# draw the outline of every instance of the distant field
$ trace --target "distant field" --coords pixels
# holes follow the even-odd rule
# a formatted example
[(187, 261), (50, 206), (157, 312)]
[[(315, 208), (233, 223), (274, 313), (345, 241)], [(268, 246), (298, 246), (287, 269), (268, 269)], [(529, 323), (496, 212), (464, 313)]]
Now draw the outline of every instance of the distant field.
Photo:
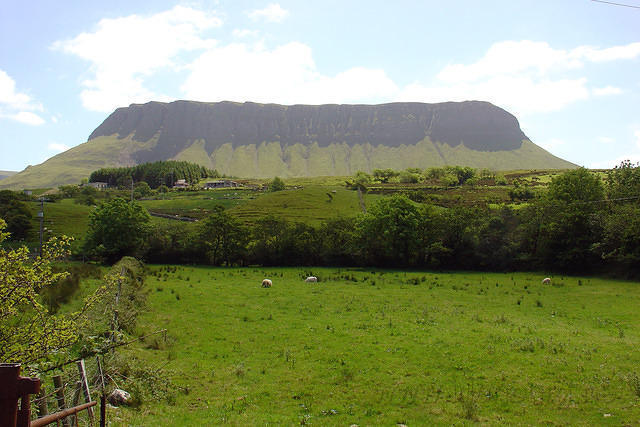
[[(141, 205), (151, 212), (190, 217), (200, 220), (210, 214), (215, 206), (220, 205), (226, 208), (236, 217), (245, 222), (250, 223), (258, 219), (271, 214), (290, 221), (297, 221), (313, 224), (317, 224), (325, 220), (339, 215), (346, 216), (353, 216), (361, 211), (356, 192), (342, 186), (328, 185), (322, 184), (298, 186), (277, 192), (266, 192), (243, 189), (220, 190), (197, 192), (171, 193), (167, 199), (145, 200), (140, 201)], [(368, 204), (382, 196), (374, 195), (366, 195), (365, 199)]]
[[(259, 198), (250, 201), (231, 210), (232, 214), (245, 222), (252, 222), (269, 214), (292, 221), (301, 222), (316, 225), (327, 219), (339, 216), (356, 216), (361, 210), (356, 191), (349, 190), (342, 186), (309, 185), (296, 189), (289, 189), (272, 193), (267, 193)], [(377, 195), (365, 195), (365, 204), (371, 203), (383, 196)]]
[[(302, 279), (310, 272), (302, 268), (238, 269), (177, 267), (174, 273), (163, 267), (153, 267), (154, 275), (148, 279), (149, 308), (140, 320), (141, 333), (167, 328), (169, 336), (166, 345), (153, 338), (145, 345), (124, 350), (141, 358), (148, 367), (163, 367), (178, 386), (189, 389), (167, 402), (146, 402), (138, 409), (119, 409), (108, 412), (111, 425), (296, 425), (301, 424), (324, 425), (460, 425), (475, 422), (494, 425), (635, 425), (640, 424), (640, 310), (640, 283), (573, 277), (553, 277), (552, 285), (542, 286), (540, 274), (444, 273), (346, 269), (313, 269), (321, 283), (307, 285)], [(262, 289), (259, 284), (264, 277), (273, 278), (273, 289)]]
[[(318, 226), (322, 221), (339, 216), (354, 216), (361, 212), (357, 192), (344, 187), (349, 177), (286, 178), (287, 189), (279, 192), (269, 192), (256, 190), (270, 181), (263, 179), (244, 180), (246, 187), (242, 188), (189, 192), (174, 191), (157, 195), (152, 199), (139, 201), (149, 212), (203, 219), (219, 204), (245, 223), (250, 223), (270, 214), (292, 221), (298, 221)], [(381, 198), (394, 193), (423, 193), (423, 202), (437, 204), (443, 206), (487, 204), (494, 207), (504, 204), (521, 207), (521, 203), (512, 204), (508, 193), (515, 180), (525, 182), (535, 190), (546, 186), (554, 176), (563, 172), (538, 170), (540, 171), (511, 171), (504, 174), (509, 181), (509, 185), (479, 184), (446, 188), (427, 184), (405, 184), (401, 183), (371, 184), (364, 198), (367, 206)], [(88, 215), (92, 208), (69, 199), (45, 204), (45, 225), (51, 234), (66, 234), (78, 238), (84, 235), (88, 222)], [(40, 205), (33, 201), (32, 205), (34, 230), (28, 240), (33, 244), (37, 239), (38, 220), (35, 216)], [(33, 190), (35, 195), (41, 195), (46, 189)], [(155, 217), (154, 222), (167, 221)]]
[[(77, 239), (83, 237), (87, 230), (89, 213), (93, 208), (89, 206), (75, 203), (73, 199), (66, 199), (53, 203), (44, 203), (44, 226), (46, 229), (46, 235), (65, 235), (73, 237)], [(38, 240), (37, 234), (39, 229), (39, 221), (36, 213), (40, 210), (40, 202), (30, 202), (29, 205), (31, 207), (33, 215), (32, 221), (33, 227), (30, 240)]]
[(143, 200), (138, 202), (150, 212), (191, 217), (198, 219), (204, 218), (211, 213), (215, 206), (221, 205), (227, 209), (235, 208), (242, 205), (255, 198), (261, 196), (261, 192), (241, 189), (231, 189), (227, 190), (215, 190), (195, 192), (172, 192), (162, 196), (165, 199)]

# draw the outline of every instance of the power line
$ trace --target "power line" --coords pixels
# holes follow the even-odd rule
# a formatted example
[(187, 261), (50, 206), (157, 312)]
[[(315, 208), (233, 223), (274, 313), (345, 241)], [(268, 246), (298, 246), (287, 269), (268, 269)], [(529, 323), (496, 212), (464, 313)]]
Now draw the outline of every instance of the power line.
[(595, 2), (602, 3), (612, 5), (626, 7), (631, 8), (640, 9), (640, 6), (613, 2), (602, 0), (592, 0), (590, 1)]

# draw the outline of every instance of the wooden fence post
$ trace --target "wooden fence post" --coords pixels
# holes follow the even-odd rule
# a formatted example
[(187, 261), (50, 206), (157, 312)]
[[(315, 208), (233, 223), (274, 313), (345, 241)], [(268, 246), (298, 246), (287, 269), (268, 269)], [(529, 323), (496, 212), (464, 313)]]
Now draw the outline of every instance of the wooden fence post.
[[(85, 367), (85, 363), (83, 358), (82, 360), (78, 361), (77, 364), (80, 375), (81, 387), (84, 394), (85, 400), (86, 404), (87, 403), (91, 402), (90, 390), (89, 387)], [(94, 416), (93, 412), (93, 408), (91, 407), (87, 409), (89, 419), (89, 423), (92, 427), (93, 425)]]
[(100, 427), (105, 427), (106, 419), (106, 404), (105, 389), (104, 376), (99, 356), (97, 354), (96, 358), (98, 373), (100, 378), (101, 384), (100, 412)]
[[(55, 387), (58, 407), (60, 411), (64, 411), (66, 408), (64, 392), (64, 386), (60, 375), (58, 375), (53, 377), (54, 387)], [(70, 425), (68, 420), (66, 417), (62, 419), (62, 423), (64, 427), (69, 427)]]
[(48, 400), (45, 392), (45, 388), (41, 386), (41, 389), (37, 399), (38, 401), (38, 405), (39, 417), (42, 417), (48, 415)]

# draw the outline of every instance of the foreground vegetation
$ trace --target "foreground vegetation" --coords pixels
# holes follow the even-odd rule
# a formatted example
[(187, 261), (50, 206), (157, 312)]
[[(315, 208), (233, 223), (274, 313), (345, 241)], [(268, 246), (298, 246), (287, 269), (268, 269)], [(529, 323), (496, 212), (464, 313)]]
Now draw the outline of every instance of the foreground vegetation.
[[(640, 422), (640, 355), (634, 350), (639, 346), (640, 290), (637, 283), (578, 277), (552, 277), (552, 285), (540, 285), (541, 274), (437, 273), (353, 269), (303, 268), (203, 268), (154, 266), (148, 284), (148, 311), (139, 319), (140, 335), (165, 327), (169, 330), (166, 342), (157, 336), (125, 353), (139, 358), (145, 366), (164, 367), (175, 388), (161, 401), (144, 402), (138, 409), (113, 409), (109, 419), (118, 425), (194, 425), (228, 423), (234, 425), (276, 424), (357, 425), (425, 425), (476, 422), (491, 424), (559, 424), (630, 425)], [(304, 276), (313, 273), (321, 280), (316, 284), (304, 283)], [(274, 280), (271, 290), (259, 287), (264, 276)]]
[[(68, 361), (101, 353), (110, 388), (121, 387), (133, 392), (130, 407), (110, 410), (110, 421), (125, 425), (229, 423), (236, 424), (452, 424), (470, 422), (518, 424), (550, 423), (631, 424), (640, 422), (640, 372), (638, 368), (638, 283), (561, 275), (595, 273), (637, 278), (640, 272), (640, 168), (627, 162), (603, 175), (582, 169), (544, 175), (528, 172), (500, 175), (458, 167), (360, 173), (341, 182), (331, 179), (249, 182), (242, 189), (173, 191), (139, 182), (132, 188), (100, 192), (88, 186), (63, 186), (55, 193), (45, 193), (45, 238), (68, 233), (77, 237), (70, 250), (77, 260), (93, 259), (111, 264), (128, 255), (163, 265), (148, 270), (135, 259), (126, 257), (109, 269), (83, 263), (50, 265), (59, 255), (32, 258), (22, 243), (37, 247), (35, 205), (31, 195), (0, 191), (0, 211), (15, 239), (0, 248), (3, 278), (0, 322), (0, 361), (26, 361), (32, 375), (44, 375)], [(227, 268), (178, 266), (174, 263), (223, 265)], [(545, 269), (543, 273), (494, 273), (500, 271)], [(557, 272), (550, 285), (539, 284), (549, 271)], [(259, 287), (264, 277), (273, 278), (273, 289)], [(314, 274), (321, 280), (316, 284), (303, 283), (305, 276)], [(466, 273), (432, 272), (445, 269), (477, 270)], [(58, 334), (46, 334), (52, 323)], [(166, 329), (168, 335), (148, 335)]]

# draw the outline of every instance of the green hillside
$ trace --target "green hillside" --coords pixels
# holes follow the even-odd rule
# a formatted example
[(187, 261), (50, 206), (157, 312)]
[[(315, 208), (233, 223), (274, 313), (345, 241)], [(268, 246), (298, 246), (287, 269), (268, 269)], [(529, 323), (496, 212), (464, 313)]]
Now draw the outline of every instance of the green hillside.
[(18, 172), (12, 171), (0, 171), (0, 180), (2, 180), (11, 176), (15, 175)]
[(101, 168), (123, 166), (131, 166), (136, 164), (131, 157), (131, 153), (148, 147), (154, 143), (139, 143), (126, 138), (120, 139), (113, 137), (98, 137), (55, 156), (38, 165), (28, 167), (20, 173), (0, 181), (0, 188), (20, 189), (29, 188), (50, 188), (65, 184), (77, 184), (84, 178), (88, 178), (91, 172)]
[[(472, 150), (461, 144), (455, 147), (426, 139), (416, 144), (396, 147), (364, 145), (331, 144), (323, 148), (315, 144), (308, 146), (300, 144), (284, 147), (278, 142), (233, 147), (229, 144), (224, 144), (209, 155), (204, 150), (202, 141), (196, 141), (173, 159), (198, 163), (228, 176), (263, 178), (276, 176), (287, 177), (338, 176), (350, 175), (360, 170), (369, 172), (377, 168), (391, 168), (400, 170), (412, 167), (426, 168), (434, 166), (459, 165), (498, 170), (531, 169), (566, 169), (575, 167), (575, 165), (552, 155), (528, 140), (524, 140), (520, 148), (513, 150), (487, 152)], [(115, 136), (101, 136), (55, 156), (39, 165), (29, 167), (15, 176), (0, 181), (0, 188), (10, 188), (14, 189), (55, 187), (64, 184), (77, 183), (98, 168), (135, 165), (132, 155), (139, 152), (152, 150), (156, 141), (141, 143), (129, 138), (120, 139)]]

